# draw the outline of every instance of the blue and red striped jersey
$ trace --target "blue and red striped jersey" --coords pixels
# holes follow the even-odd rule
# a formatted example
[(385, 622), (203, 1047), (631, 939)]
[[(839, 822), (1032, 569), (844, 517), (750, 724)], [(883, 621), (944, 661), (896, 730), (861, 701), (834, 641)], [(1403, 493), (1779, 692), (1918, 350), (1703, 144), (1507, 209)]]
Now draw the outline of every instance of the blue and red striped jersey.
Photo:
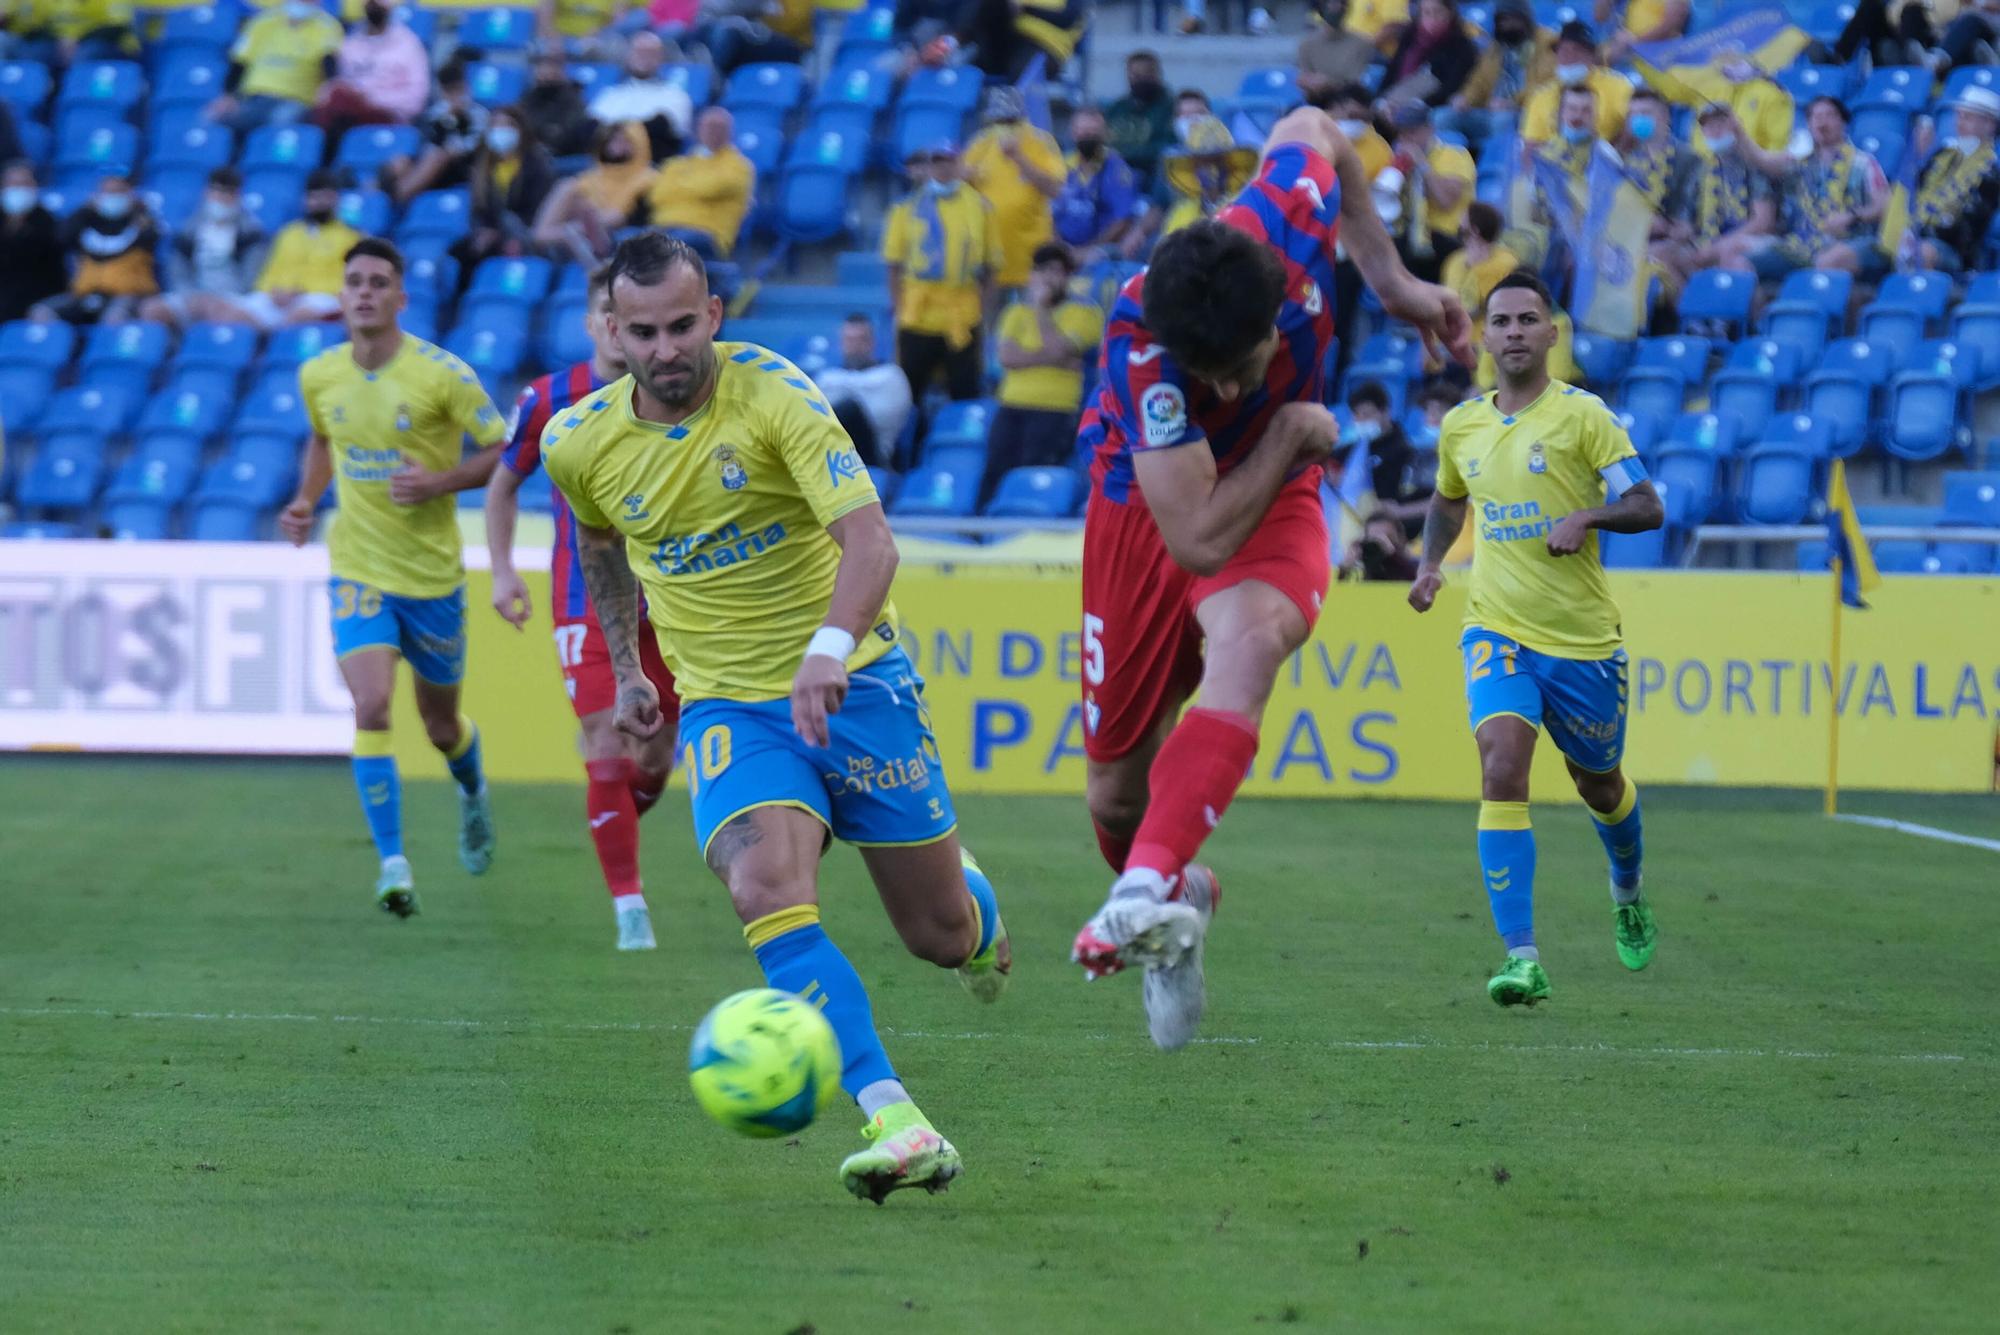
[(1278, 407), (1291, 402), (1322, 402), (1331, 387), (1335, 349), (1334, 268), (1341, 191), (1331, 162), (1301, 143), (1275, 147), (1252, 182), (1216, 218), (1275, 248), (1286, 270), (1286, 297), (1275, 320), (1281, 342), (1258, 392), (1225, 403), (1203, 382), (1185, 372), (1153, 338), (1143, 323), (1144, 272), (1125, 283), (1112, 309), (1100, 356), (1098, 388), (1079, 425), (1079, 448), (1091, 451), (1093, 485), (1109, 500), (1124, 503), (1139, 497), (1131, 460), (1136, 452), (1205, 442), (1214, 455), (1218, 474), (1226, 473), (1254, 447)]
[[(544, 427), (553, 415), (567, 409), (608, 383), (598, 378), (589, 362), (580, 362), (564, 371), (542, 376), (525, 386), (516, 401), (509, 438), (501, 457), (503, 463), (522, 478), (533, 474), (541, 465), (540, 443)], [(559, 489), (552, 493), (556, 536), (551, 559), (551, 596), (553, 616), (559, 621), (594, 617), (579, 564), (576, 530), (572, 511)]]

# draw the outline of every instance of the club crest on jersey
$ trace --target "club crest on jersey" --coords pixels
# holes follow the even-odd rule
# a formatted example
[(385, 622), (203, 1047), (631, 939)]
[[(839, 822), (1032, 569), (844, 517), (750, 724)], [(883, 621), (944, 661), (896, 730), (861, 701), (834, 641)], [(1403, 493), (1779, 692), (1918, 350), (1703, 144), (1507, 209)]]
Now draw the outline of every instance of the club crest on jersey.
[(725, 490), (734, 491), (742, 489), (747, 483), (747, 474), (737, 458), (735, 450), (727, 444), (716, 447), (713, 456), (718, 465), (721, 483)]
[(1546, 472), (1547, 466), (1544, 443), (1539, 439), (1531, 444), (1527, 466), (1530, 473), (1541, 474)]
[(345, 424), (346, 420), (345, 409), (344, 405), (335, 405), (332, 414), (332, 423), (337, 425)]
[(1187, 423), (1186, 402), (1180, 389), (1170, 384), (1160, 383), (1149, 388), (1141, 398), (1140, 405), (1144, 437), (1148, 446), (1162, 446), (1174, 444), (1185, 431)]
[(406, 432), (411, 429), (412, 421), (409, 409), (406, 404), (399, 404), (394, 424), (397, 431)]
[(645, 498), (640, 494), (635, 493), (624, 496), (622, 501), (625, 511), (624, 519), (628, 522), (635, 522), (643, 520), (649, 517), (649, 513), (645, 507)]
[(1480, 476), (1480, 461), (1476, 458), (1468, 458), (1465, 462), (1462, 473), (1467, 477), (1475, 477)]
[(1324, 311), (1324, 300), (1318, 285), (1314, 282), (1308, 279), (1301, 300), (1302, 305), (1307, 314), (1316, 317)]

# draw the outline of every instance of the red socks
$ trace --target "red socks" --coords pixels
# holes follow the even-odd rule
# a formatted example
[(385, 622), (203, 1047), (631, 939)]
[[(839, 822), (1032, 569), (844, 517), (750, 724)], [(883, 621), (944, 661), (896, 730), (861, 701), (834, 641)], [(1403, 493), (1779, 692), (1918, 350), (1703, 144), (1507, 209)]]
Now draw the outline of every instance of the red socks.
[(643, 816), (660, 800), (668, 778), (667, 773), (655, 773), (644, 770), (635, 762), (629, 760), (624, 762), (627, 767), (628, 783), (637, 814)]
[(1093, 826), (1100, 852), (1115, 873), (1123, 873), (1130, 856), (1133, 842), (1130, 837), (1114, 834), (1093, 819)]
[(634, 783), (636, 772), (628, 759), (587, 761), (587, 815), (591, 835), (609, 892), (615, 897), (641, 893), (638, 853), (638, 808), (635, 802)]
[(1232, 712), (1196, 707), (1187, 712), (1162, 747), (1151, 766), (1149, 809), (1132, 843), (1124, 869), (1147, 867), (1170, 879), (1178, 875), (1217, 824), (1248, 771), (1258, 748), (1258, 732), (1252, 720)]

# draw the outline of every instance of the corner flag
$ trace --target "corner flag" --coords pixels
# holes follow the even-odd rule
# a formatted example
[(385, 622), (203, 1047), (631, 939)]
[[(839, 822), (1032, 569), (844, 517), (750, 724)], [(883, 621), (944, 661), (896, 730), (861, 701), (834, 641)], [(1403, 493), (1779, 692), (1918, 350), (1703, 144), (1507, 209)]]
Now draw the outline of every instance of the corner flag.
[(1867, 542), (1861, 530), (1846, 482), (1843, 460), (1835, 460), (1830, 474), (1826, 502), (1826, 519), (1830, 552), (1839, 562), (1841, 602), (1850, 607), (1867, 608), (1862, 595), (1880, 585), (1880, 578)]

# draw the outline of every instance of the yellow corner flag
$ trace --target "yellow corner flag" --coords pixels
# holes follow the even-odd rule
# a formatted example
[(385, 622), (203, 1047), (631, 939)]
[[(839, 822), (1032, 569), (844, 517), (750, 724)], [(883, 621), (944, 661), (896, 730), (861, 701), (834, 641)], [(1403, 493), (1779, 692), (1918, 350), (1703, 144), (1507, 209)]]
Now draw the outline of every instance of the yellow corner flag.
[(1837, 563), (1841, 602), (1849, 607), (1863, 608), (1867, 606), (1862, 595), (1880, 586), (1880, 577), (1854, 508), (1845, 477), (1844, 460), (1835, 460), (1831, 469), (1826, 500), (1826, 518), (1830, 551)]

